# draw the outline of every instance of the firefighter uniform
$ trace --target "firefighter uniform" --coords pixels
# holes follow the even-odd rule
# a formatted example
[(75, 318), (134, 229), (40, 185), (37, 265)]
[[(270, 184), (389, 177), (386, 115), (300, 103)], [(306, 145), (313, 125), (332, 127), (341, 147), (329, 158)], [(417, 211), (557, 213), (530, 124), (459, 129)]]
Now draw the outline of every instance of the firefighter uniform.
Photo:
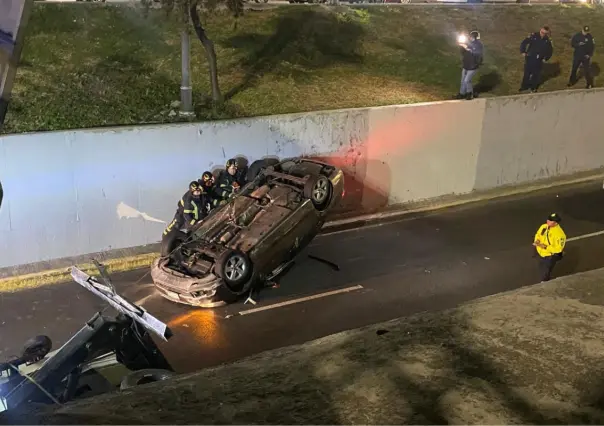
[(229, 159), (226, 164), (226, 170), (221, 171), (217, 180), (217, 187), (215, 191), (216, 198), (218, 199), (218, 205), (224, 204), (240, 187), (237, 171), (237, 163), (235, 159)]
[(566, 242), (566, 235), (560, 225), (561, 219), (559, 215), (555, 213), (549, 216), (546, 223), (540, 226), (534, 238), (534, 244), (539, 260), (539, 268), (542, 282), (550, 280), (553, 269), (556, 264), (562, 257)]
[(542, 37), (539, 31), (531, 34), (523, 40), (520, 46), (520, 53), (525, 54), (524, 77), (519, 91), (528, 90), (533, 91), (537, 90), (540, 80), (543, 63), (549, 60), (553, 54), (553, 45), (550, 39), (545, 32)]
[(189, 189), (178, 202), (176, 212), (173, 219), (163, 232), (162, 241), (162, 255), (166, 255), (169, 253), (164, 253), (164, 247), (169, 247), (172, 240), (182, 234), (182, 228), (189, 230), (206, 216), (208, 212), (207, 207), (207, 196), (203, 193), (203, 189), (198, 182), (194, 181), (189, 184)]
[(207, 208), (208, 212), (218, 206), (220, 200), (216, 193), (216, 184), (214, 175), (209, 171), (205, 171), (202, 175), (201, 179), (198, 182), (203, 188), (206, 195), (207, 204)]
[(583, 66), (584, 73), (587, 85), (586, 88), (591, 88), (593, 85), (593, 76), (591, 70), (591, 59), (594, 53), (595, 45), (593, 37), (590, 33), (589, 26), (584, 26), (583, 30), (574, 35), (571, 40), (571, 46), (574, 50), (573, 58), (573, 62), (568, 84), (569, 87), (573, 85), (577, 82), (577, 72), (580, 66)]

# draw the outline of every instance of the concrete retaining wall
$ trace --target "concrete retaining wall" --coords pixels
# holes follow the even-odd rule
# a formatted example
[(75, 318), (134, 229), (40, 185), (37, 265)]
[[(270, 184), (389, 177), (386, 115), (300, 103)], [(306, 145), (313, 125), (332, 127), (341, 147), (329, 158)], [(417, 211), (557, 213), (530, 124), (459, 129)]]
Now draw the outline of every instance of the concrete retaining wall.
[(243, 156), (250, 162), (265, 156), (289, 157), (302, 155), (324, 158), (345, 169), (347, 176), (347, 195), (342, 210), (369, 210), (392, 204), (405, 203), (548, 178), (604, 166), (604, 123), (588, 113), (604, 103), (604, 92), (592, 90), (475, 100), (277, 116), (231, 121), (179, 125), (134, 127), (6, 136), (0, 138), (0, 178), (4, 184), (5, 200), (0, 215), (0, 268), (101, 251), (131, 247), (158, 242), (165, 223), (173, 217), (177, 202), (190, 181), (199, 177), (204, 170), (219, 167), (230, 157)]

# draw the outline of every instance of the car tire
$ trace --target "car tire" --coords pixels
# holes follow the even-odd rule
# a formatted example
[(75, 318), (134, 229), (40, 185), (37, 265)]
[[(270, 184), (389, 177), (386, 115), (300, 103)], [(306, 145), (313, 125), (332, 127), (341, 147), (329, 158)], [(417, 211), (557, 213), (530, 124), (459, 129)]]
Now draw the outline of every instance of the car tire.
[(35, 354), (42, 358), (48, 354), (52, 348), (52, 341), (48, 336), (44, 335), (39, 335), (28, 340), (24, 345), (22, 352), (22, 356), (26, 357), (29, 355)]
[(246, 178), (247, 182), (254, 180), (260, 173), (264, 169), (275, 165), (279, 163), (279, 160), (274, 158), (265, 158), (267, 159), (262, 159), (254, 161), (248, 168)]
[(333, 186), (330, 180), (326, 176), (320, 175), (309, 178), (306, 183), (304, 189), (304, 196), (311, 200), (316, 209), (320, 211), (326, 208), (331, 200), (333, 191)]
[(214, 270), (215, 274), (221, 279), (228, 290), (236, 295), (244, 294), (249, 288), (253, 272), (253, 266), (251, 261), (247, 255), (241, 251), (237, 250), (228, 250), (216, 260)]

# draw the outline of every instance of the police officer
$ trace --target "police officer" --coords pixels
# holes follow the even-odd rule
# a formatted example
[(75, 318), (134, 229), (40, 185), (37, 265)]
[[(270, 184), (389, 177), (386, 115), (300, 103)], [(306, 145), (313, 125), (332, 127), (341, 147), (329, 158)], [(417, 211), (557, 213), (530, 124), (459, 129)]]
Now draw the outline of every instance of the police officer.
[(459, 42), (462, 58), (462, 70), (460, 91), (456, 98), (470, 100), (474, 98), (472, 79), (483, 61), (483, 46), (479, 39), (480, 39), (480, 35), (478, 31), (475, 30), (470, 32), (468, 42)]
[(161, 248), (161, 255), (166, 257), (169, 253), (172, 241), (183, 234), (182, 228), (188, 231), (206, 216), (208, 212), (206, 206), (206, 202), (201, 185), (196, 181), (192, 181), (189, 185), (189, 189), (180, 200), (177, 205), (177, 210), (173, 219), (163, 232)]
[(550, 31), (549, 26), (543, 26), (539, 32), (533, 33), (523, 40), (520, 46), (520, 53), (525, 57), (524, 74), (523, 80), (519, 91), (529, 90), (532, 92), (536, 91), (539, 84), (543, 63), (548, 61), (553, 54), (553, 45), (549, 37)]
[(218, 199), (218, 204), (224, 204), (230, 197), (236, 193), (240, 187), (237, 174), (238, 167), (236, 159), (229, 159), (226, 164), (226, 169), (220, 172), (217, 181), (217, 187), (215, 193)]
[(533, 245), (536, 249), (539, 260), (539, 267), (541, 278), (541, 282), (549, 281), (554, 267), (558, 261), (562, 258), (566, 240), (566, 235), (560, 225), (561, 219), (558, 214), (554, 213), (547, 218), (546, 223), (540, 226), (535, 236)]
[(202, 175), (201, 179), (198, 181), (203, 188), (206, 195), (208, 210), (209, 211), (213, 209), (218, 206), (220, 199), (216, 193), (216, 180), (213, 174), (209, 171), (205, 171)]
[(587, 84), (586, 89), (593, 87), (593, 76), (591, 72), (591, 59), (594, 53), (595, 48), (594, 39), (590, 33), (590, 29), (587, 25), (583, 27), (582, 31), (575, 34), (571, 40), (571, 46), (573, 47), (574, 51), (572, 68), (568, 84), (568, 88), (577, 83), (577, 73), (579, 66), (583, 66), (585, 76)]

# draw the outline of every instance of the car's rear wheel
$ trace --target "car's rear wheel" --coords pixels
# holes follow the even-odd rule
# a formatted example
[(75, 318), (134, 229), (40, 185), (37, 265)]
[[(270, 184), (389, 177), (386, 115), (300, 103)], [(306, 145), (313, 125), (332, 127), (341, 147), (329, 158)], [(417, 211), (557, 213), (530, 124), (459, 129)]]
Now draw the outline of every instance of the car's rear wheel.
[(49, 353), (52, 348), (52, 341), (48, 336), (44, 335), (40, 335), (35, 337), (28, 340), (24, 345), (22, 352), (22, 357), (34, 356), (34, 358), (43, 358)]
[(215, 272), (218, 277), (222, 279), (228, 290), (236, 295), (240, 295), (248, 291), (251, 284), (252, 272), (252, 263), (246, 254), (238, 250), (228, 250), (218, 258), (215, 264)]
[(246, 176), (247, 182), (254, 180), (263, 169), (273, 166), (279, 163), (279, 159), (269, 158), (257, 160), (252, 163), (249, 167)]
[(330, 202), (333, 191), (333, 186), (330, 180), (326, 176), (321, 175), (310, 178), (306, 183), (304, 189), (304, 196), (311, 200), (316, 209), (321, 210), (325, 209)]

